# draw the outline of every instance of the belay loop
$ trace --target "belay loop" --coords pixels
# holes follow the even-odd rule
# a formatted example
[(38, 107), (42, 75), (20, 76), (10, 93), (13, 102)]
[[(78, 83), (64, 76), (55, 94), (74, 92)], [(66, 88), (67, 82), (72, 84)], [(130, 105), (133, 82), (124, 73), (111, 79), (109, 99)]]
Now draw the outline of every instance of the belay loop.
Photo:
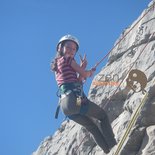
[(86, 96), (84, 96), (82, 84), (78, 85), (73, 89), (73, 91), (76, 97), (77, 98), (76, 103), (77, 106), (81, 106), (82, 103), (83, 105), (86, 101)]

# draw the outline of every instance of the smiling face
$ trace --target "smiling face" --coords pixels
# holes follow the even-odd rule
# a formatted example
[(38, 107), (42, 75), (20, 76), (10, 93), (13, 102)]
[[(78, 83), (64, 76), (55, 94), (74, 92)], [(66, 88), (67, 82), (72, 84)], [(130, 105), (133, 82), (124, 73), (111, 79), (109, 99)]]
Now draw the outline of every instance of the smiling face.
[(75, 55), (77, 50), (77, 46), (76, 43), (75, 43), (72, 41), (66, 41), (64, 44), (63, 49), (62, 49), (64, 54), (66, 55), (64, 56), (71, 57), (73, 58)]

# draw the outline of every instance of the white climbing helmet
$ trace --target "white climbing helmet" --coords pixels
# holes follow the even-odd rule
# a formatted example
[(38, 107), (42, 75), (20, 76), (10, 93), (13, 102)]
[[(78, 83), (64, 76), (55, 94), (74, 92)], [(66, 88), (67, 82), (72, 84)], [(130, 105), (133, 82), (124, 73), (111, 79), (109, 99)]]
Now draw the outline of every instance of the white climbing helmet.
[(75, 42), (77, 46), (77, 51), (79, 48), (79, 42), (77, 38), (69, 34), (68, 34), (64, 36), (59, 40), (59, 41), (57, 45), (57, 50), (59, 45), (60, 44), (65, 41), (69, 40)]

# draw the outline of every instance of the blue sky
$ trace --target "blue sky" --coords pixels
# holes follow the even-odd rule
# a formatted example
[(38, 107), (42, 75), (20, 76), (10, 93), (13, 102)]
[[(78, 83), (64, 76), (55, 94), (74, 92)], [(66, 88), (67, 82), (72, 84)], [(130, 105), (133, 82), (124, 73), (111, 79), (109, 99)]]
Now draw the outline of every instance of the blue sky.
[[(0, 130), (0, 155), (29, 155), (36, 150), (42, 140), (46, 137), (53, 134), (59, 127), (64, 118), (64, 116), (61, 112), (58, 121), (54, 117), (58, 99), (56, 95), (57, 87), (54, 77), (54, 75), (50, 70), (50, 61), (55, 55), (55, 48), (60, 37), (66, 34), (71, 34), (77, 37), (80, 42), (80, 47), (79, 51), (82, 55), (86, 53), (88, 61), (88, 68), (94, 66), (113, 46), (116, 40), (124, 29), (130, 25), (141, 13), (147, 6), (150, 0), (138, 0), (134, 1), (128, 0), (114, 0), (112, 1), (106, 0), (46, 0), (0, 0), (0, 68), (1, 72), (0, 77), (0, 121), (1, 125)], [(85, 90), (87, 94), (92, 78), (85, 83)], [(97, 68), (96, 75), (103, 66), (104, 66), (105, 62), (104, 62)]]

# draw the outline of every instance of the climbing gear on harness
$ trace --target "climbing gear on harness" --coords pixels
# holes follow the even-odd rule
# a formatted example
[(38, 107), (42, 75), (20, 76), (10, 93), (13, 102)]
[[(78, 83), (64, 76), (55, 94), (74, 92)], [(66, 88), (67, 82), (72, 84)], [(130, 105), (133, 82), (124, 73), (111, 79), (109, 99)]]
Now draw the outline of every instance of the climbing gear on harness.
[(83, 89), (83, 85), (80, 83), (64, 83), (66, 84), (62, 84), (60, 87), (61, 96), (62, 94), (65, 95), (66, 95), (67, 92), (70, 91), (68, 92), (72, 91), (76, 97), (77, 98), (76, 103), (79, 107), (83, 102), (84, 104), (84, 102), (86, 98), (86, 96), (84, 94)]
[(76, 103), (77, 106), (82, 106), (80, 105), (84, 102), (83, 91), (82, 85), (79, 85), (78, 88), (78, 93), (76, 95), (77, 98)]
[(80, 96), (78, 96), (76, 101), (76, 105), (79, 106), (81, 106), (82, 101), (82, 97)]
[[(57, 95), (59, 98), (59, 103), (56, 110), (55, 117), (56, 118), (58, 118), (59, 108), (60, 110), (60, 104), (63, 99), (70, 97), (73, 99), (72, 102), (76, 103), (77, 107), (81, 108), (80, 107), (83, 105), (81, 104), (86, 104), (87, 100), (88, 100), (83, 91), (83, 88), (82, 83), (64, 83), (66, 84), (62, 84), (59, 88), (58, 92), (57, 91)], [(60, 93), (60, 95), (58, 95), (58, 93), (59, 91)]]
[(57, 45), (57, 50), (58, 48), (58, 46), (63, 42), (69, 40), (75, 42), (77, 46), (77, 52), (79, 48), (79, 42), (77, 38), (69, 34), (68, 34), (64, 36), (59, 40), (59, 41)]

